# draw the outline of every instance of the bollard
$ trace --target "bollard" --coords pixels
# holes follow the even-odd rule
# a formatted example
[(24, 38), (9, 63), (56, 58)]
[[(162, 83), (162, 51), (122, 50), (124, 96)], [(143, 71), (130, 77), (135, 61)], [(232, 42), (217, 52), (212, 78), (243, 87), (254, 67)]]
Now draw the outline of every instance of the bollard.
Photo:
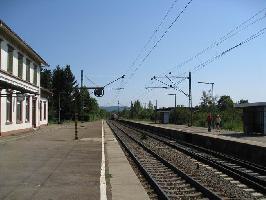
[(77, 132), (78, 134), (77, 127), (77, 115), (79, 114), (75, 113), (75, 140), (78, 140), (78, 135)]

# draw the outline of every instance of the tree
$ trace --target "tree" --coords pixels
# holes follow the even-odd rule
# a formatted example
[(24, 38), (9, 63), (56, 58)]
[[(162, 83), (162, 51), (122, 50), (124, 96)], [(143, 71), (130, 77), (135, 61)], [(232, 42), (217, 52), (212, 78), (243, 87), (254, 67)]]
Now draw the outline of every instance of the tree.
[(230, 96), (224, 95), (222, 96), (221, 96), (217, 103), (218, 103), (218, 109), (222, 111), (232, 109), (234, 104), (233, 101)]
[(201, 100), (199, 108), (205, 110), (213, 109), (211, 110), (213, 110), (216, 104), (217, 99), (217, 95), (216, 97), (213, 97), (210, 90), (208, 92), (204, 91), (203, 90)]
[(140, 115), (142, 108), (141, 104), (139, 100), (138, 100), (134, 102), (133, 105), (132, 111), (133, 117), (134, 118), (138, 118)]
[(64, 112), (66, 119), (71, 119), (73, 115), (75, 112), (75, 107), (74, 96), (74, 91), (77, 86), (77, 82), (70, 68), (70, 65), (68, 65), (64, 68), (63, 73), (63, 80), (64, 86), (62, 86), (64, 89), (62, 105), (64, 110)]
[(74, 93), (74, 91), (77, 86), (75, 78), (71, 70), (69, 65), (68, 65), (64, 68), (60, 68), (60, 66), (58, 66), (53, 70), (52, 81), (52, 85), (54, 96), (54, 101), (55, 109), (58, 114), (59, 110), (59, 102), (60, 104), (60, 108), (61, 108), (60, 112), (62, 120), (63, 119), (71, 119), (75, 112)]
[[(74, 75), (73, 74), (70, 65), (66, 65), (65, 67), (61, 67), (58, 65), (53, 71), (45, 69), (42, 69), (41, 73), (41, 86), (50, 90), (53, 92), (53, 95), (49, 102), (51, 106), (49, 109), (49, 115), (51, 120), (55, 116), (57, 117), (59, 113), (59, 102), (60, 104), (60, 114), (62, 120), (67, 120), (74, 119), (74, 115), (77, 111), (81, 117), (81, 113), (84, 114), (84, 120), (86, 121), (100, 118), (105, 117), (108, 115), (104, 110), (100, 109), (98, 104), (96, 100), (90, 96), (89, 91), (85, 89), (78, 89), (78, 85)], [(81, 102), (81, 97), (83, 97), (84, 103), (84, 107), (82, 107)]]
[(188, 108), (181, 106), (177, 106), (177, 108), (172, 110), (170, 113), (170, 117), (169, 120), (171, 123), (180, 124), (187, 124), (190, 118), (190, 110)]
[(150, 100), (148, 104), (148, 109), (150, 110), (154, 110), (152, 109), (154, 108), (152, 102)]
[(52, 88), (52, 74), (51, 70), (41, 68), (41, 87), (51, 90)]

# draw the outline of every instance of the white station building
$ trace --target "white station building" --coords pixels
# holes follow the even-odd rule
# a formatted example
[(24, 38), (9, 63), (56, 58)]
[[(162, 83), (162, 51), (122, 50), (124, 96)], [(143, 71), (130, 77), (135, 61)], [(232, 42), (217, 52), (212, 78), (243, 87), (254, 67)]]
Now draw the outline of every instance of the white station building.
[(40, 72), (41, 68), (49, 65), (25, 42), (2, 21), (0, 19), (0, 97), (0, 136), (28, 130), (39, 127), (48, 123), (48, 107), (47, 90), (41, 88), (40, 83)]

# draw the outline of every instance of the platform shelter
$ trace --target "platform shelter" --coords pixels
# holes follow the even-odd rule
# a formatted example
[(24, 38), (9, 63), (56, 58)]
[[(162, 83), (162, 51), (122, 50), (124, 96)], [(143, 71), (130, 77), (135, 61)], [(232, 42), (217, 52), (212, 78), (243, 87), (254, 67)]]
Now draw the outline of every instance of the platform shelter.
[(259, 102), (255, 103), (248, 103), (236, 104), (235, 107), (238, 108), (242, 108), (243, 110), (243, 124), (244, 132), (247, 134), (261, 133), (265, 135), (266, 135), (266, 102)]
[(158, 114), (159, 112), (159, 119), (160, 123), (164, 124), (168, 124), (169, 123), (170, 113), (173, 108), (161, 108), (156, 110), (157, 112)]

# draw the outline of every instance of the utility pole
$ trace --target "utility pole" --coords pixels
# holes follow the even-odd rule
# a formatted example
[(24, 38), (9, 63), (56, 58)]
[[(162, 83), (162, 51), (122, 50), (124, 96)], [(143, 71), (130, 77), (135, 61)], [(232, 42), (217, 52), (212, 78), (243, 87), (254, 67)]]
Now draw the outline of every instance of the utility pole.
[(61, 107), (60, 100), (61, 102), (60, 93), (59, 91), (58, 98), (58, 124), (62, 123), (61, 122)]
[[(174, 89), (182, 93), (189, 98), (189, 106), (188, 106), (190, 110), (190, 119), (188, 123), (188, 126), (192, 126), (193, 114), (192, 100), (191, 83), (191, 72), (189, 72), (189, 76), (188, 77), (172, 76), (171, 77), (166, 75), (163, 77), (158, 77), (154, 76), (150, 79), (152, 80), (156, 80), (166, 86), (160, 87), (145, 87), (146, 89), (153, 88), (159, 88), (170, 89)], [(174, 83), (172, 79), (171, 79), (172, 77), (176, 78), (187, 79), (189, 80), (189, 92), (188, 94), (182, 90), (176, 87), (176, 84), (178, 83)], [(158, 79), (161, 78), (166, 78), (172, 83), (170, 84), (166, 83)]]
[(130, 114), (130, 118), (133, 119), (133, 104), (131, 100), (131, 105)]
[(81, 121), (84, 122), (84, 102), (83, 91), (84, 93), (83, 86), (83, 70), (81, 70)]
[(175, 110), (176, 108), (176, 93), (175, 95)]
[(119, 117), (119, 99), (118, 101), (118, 119)]
[(212, 87), (212, 101), (214, 98), (213, 93), (214, 83), (211, 83)]
[(158, 110), (157, 103), (157, 99), (156, 101), (155, 114), (155, 125), (157, 122), (157, 108)]
[(191, 83), (191, 72), (189, 72), (189, 78), (188, 76), (189, 82), (189, 101), (190, 115), (190, 122), (189, 126), (192, 126), (193, 114), (192, 99)]

